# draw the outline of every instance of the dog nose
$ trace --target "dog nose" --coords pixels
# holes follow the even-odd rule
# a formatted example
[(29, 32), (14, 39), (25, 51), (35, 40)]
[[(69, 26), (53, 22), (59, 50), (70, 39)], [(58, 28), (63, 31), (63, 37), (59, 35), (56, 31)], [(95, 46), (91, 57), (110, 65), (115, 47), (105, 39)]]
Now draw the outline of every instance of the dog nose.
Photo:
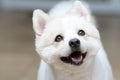
[(80, 47), (80, 40), (76, 38), (69, 41), (69, 46), (72, 48), (76, 48)]

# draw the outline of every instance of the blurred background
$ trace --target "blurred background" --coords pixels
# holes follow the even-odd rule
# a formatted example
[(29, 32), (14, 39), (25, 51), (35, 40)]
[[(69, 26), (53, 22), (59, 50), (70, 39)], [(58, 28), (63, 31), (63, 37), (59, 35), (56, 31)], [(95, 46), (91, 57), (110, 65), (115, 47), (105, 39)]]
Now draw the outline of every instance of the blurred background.
[[(32, 29), (32, 11), (37, 8), (43, 9), (47, 13), (52, 6), (60, 1), (64, 1), (62, 0), (0, 0), (0, 80), (36, 80), (37, 75), (37, 71), (39, 64), (40, 59), (38, 55), (35, 51), (34, 44), (34, 33)], [(120, 0), (84, 0), (86, 1), (90, 4), (90, 8), (96, 18), (99, 28), (101, 34), (101, 38), (106, 51), (109, 59), (112, 66), (113, 72), (116, 80), (120, 80), (120, 41)]]

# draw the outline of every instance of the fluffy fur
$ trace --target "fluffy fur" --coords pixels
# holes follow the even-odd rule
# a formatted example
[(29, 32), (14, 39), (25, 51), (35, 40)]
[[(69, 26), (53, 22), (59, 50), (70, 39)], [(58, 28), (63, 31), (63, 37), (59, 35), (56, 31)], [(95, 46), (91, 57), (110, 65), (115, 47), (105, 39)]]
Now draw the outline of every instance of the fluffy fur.
[[(38, 73), (38, 80), (113, 80), (111, 68), (107, 59), (106, 54), (102, 46), (99, 33), (88, 9), (84, 4), (79, 1), (75, 1), (73, 5), (73, 7), (71, 2), (63, 2), (58, 5), (49, 12), (49, 15), (48, 15), (41, 10), (38, 9), (33, 12), (33, 28), (35, 32), (36, 37), (35, 42), (36, 50), (40, 56), (41, 57), (41, 61), (40, 66)], [(69, 43), (71, 39), (73, 39), (76, 38), (80, 41), (80, 45), (79, 50), (83, 53), (87, 52), (87, 54), (82, 64), (78, 65), (75, 65), (63, 62), (60, 58), (69, 56), (72, 52), (72, 50), (70, 47)], [(60, 42), (56, 42), (55, 40), (57, 35), (61, 35), (63, 38)], [(78, 31), (80, 30), (84, 30), (85, 31), (85, 35), (84, 36), (78, 35)]]

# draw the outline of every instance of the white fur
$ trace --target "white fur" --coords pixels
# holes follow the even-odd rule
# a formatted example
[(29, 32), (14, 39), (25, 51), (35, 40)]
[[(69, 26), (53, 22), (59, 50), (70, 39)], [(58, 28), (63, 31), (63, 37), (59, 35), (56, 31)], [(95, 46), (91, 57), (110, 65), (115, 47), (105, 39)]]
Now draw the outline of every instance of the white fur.
[[(33, 28), (36, 34), (36, 39), (35, 43), (36, 47), (36, 51), (37, 51), (41, 58), (41, 62), (40, 67), (38, 73), (38, 80), (113, 80), (111, 68), (107, 59), (106, 54), (102, 46), (98, 30), (97, 31), (96, 26), (93, 21), (91, 17), (91, 15), (88, 9), (79, 1), (75, 1), (75, 2), (72, 8), (72, 3), (70, 2), (66, 3), (68, 2), (61, 3), (51, 10), (52, 11), (48, 13), (50, 14), (49, 16), (45, 13), (42, 11), (38, 9), (34, 11), (33, 16)], [(60, 60), (60, 57), (63, 56), (69, 56), (71, 51), (70, 47), (69, 47), (68, 43), (72, 38), (77, 38), (79, 39), (81, 43), (81, 47), (80, 47), (82, 52), (86, 52), (87, 51), (88, 53), (83, 63), (79, 66), (77, 66), (65, 63)], [(58, 35), (63, 35), (64, 38), (65, 39), (60, 42), (55, 42), (55, 37)], [(84, 36), (79, 36), (77, 33), (80, 28), (86, 32), (86, 35)], [(69, 7), (71, 8), (69, 11)]]

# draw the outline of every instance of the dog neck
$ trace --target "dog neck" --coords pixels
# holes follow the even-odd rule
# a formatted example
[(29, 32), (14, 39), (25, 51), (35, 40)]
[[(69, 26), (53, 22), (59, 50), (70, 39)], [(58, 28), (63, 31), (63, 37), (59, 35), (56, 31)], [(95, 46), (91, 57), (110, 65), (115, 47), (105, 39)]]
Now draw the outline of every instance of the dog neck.
[(90, 63), (92, 64), (88, 64), (90, 65), (86, 67), (87, 66), (81, 66), (83, 65), (78, 66), (74, 66), (71, 68), (65, 67), (65, 66), (61, 68), (57, 68), (52, 66), (49, 68), (51, 68), (54, 75), (55, 77), (56, 75), (55, 80), (80, 80), (78, 79), (83, 80), (91, 80), (92, 73), (93, 71), (94, 63)]

